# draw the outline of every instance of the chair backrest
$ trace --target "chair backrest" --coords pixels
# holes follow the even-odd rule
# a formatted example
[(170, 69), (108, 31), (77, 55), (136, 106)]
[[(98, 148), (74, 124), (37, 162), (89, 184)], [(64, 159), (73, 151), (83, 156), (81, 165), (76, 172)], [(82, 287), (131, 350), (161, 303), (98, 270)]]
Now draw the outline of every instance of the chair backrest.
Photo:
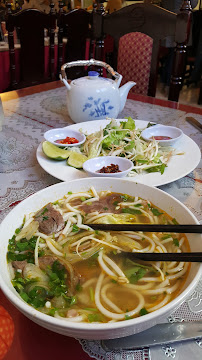
[[(79, 60), (89, 59), (89, 51), (92, 51), (91, 47), (86, 55), (86, 49), (87, 41), (92, 38), (91, 31), (91, 26), (92, 18), (91, 13), (83, 9), (75, 9), (67, 13), (64, 13), (60, 2), (60, 10), (58, 16), (58, 73), (60, 73), (61, 65), (64, 63)], [(85, 71), (83, 67), (75, 67), (67, 70), (67, 78), (72, 79), (77, 78), (84, 75)], [(63, 57), (63, 40), (65, 36), (67, 39), (64, 55)]]
[(107, 10), (108, 14), (112, 14), (111, 13), (118, 10), (122, 8), (122, 0), (108, 0), (106, 7), (106, 12)]
[[(9, 53), (10, 57), (11, 89), (15, 89), (34, 85), (49, 81), (54, 79), (54, 32), (56, 24), (56, 16), (54, 10), (53, 11), (54, 4), (51, 5), (50, 15), (35, 9), (31, 9), (23, 10), (15, 14), (12, 14), (11, 9), (11, 4), (7, 3), (6, 27), (8, 31)], [(17, 76), (15, 58), (14, 35), (14, 29), (18, 30), (20, 46), (20, 77), (18, 80)], [(49, 74), (45, 75), (45, 58), (44, 51), (45, 53), (44, 40), (44, 29), (48, 30), (50, 36), (49, 55)]]
[(117, 61), (119, 40), (124, 34), (135, 32), (140, 32), (150, 36), (153, 40), (153, 44), (148, 95), (155, 97), (157, 81), (157, 72), (159, 60), (159, 54), (160, 44), (168, 37), (174, 45), (177, 41), (176, 51), (176, 55), (174, 58), (175, 64), (175, 68), (173, 71), (173, 79), (171, 76), (171, 88), (175, 96), (172, 100), (177, 101), (182, 82), (183, 72), (183, 67), (185, 59), (184, 56), (186, 52), (186, 45), (189, 37), (190, 25), (191, 7), (189, 1), (184, 0), (181, 10), (181, 13), (177, 15), (158, 6), (144, 3), (127, 6), (108, 15), (103, 15), (101, 12), (101, 8), (102, 4), (99, 3), (97, 9), (99, 10), (93, 14), (93, 31), (95, 39), (97, 40), (95, 53), (97, 59), (104, 60), (104, 38), (107, 34), (114, 38), (114, 48), (113, 65), (116, 70), (117, 66), (116, 59)]
[(136, 85), (131, 90), (131, 92), (146, 95), (148, 94), (149, 83), (151, 63), (153, 42), (153, 39), (147, 35), (139, 32), (132, 32), (134, 33), (129, 33), (121, 37), (119, 41), (117, 71), (123, 76), (122, 83), (123, 84), (129, 81), (135, 81)]

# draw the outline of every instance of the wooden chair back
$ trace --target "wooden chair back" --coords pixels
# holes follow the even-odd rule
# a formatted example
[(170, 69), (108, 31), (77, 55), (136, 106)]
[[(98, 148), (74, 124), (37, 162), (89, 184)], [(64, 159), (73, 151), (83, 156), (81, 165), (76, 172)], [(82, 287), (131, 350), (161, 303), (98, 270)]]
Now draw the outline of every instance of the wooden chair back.
[(171, 100), (177, 101), (179, 96), (179, 92), (181, 88), (183, 75), (186, 47), (189, 35), (191, 19), (191, 9), (190, 2), (184, 0), (182, 6), (180, 14), (177, 15), (158, 6), (144, 3), (127, 6), (108, 15), (103, 15), (102, 8), (103, 6), (102, 1), (98, 0), (97, 10), (93, 15), (93, 31), (96, 42), (96, 46), (95, 55), (96, 59), (104, 60), (104, 39), (107, 34), (114, 38), (114, 48), (113, 65), (116, 70), (117, 66), (117, 60), (119, 39), (125, 34), (133, 32), (140, 32), (150, 36), (153, 40), (153, 46), (149, 84), (148, 95), (155, 97), (157, 81), (157, 73), (159, 58), (159, 51), (160, 45), (164, 40), (169, 38), (173, 44), (173, 48), (175, 41), (177, 44), (174, 59), (174, 65), (171, 80), (170, 91), (169, 96)]
[[(36, 9), (26, 9), (14, 14), (11, 11), (11, 3), (7, 3), (6, 25), (8, 32), (8, 37), (10, 61), (11, 89), (15, 89), (34, 85), (49, 81), (54, 79), (54, 34), (56, 23), (56, 16), (54, 10), (54, 4), (51, 4), (50, 14), (47, 14)], [(20, 48), (20, 79), (17, 78), (15, 57), (14, 34), (14, 29), (18, 29)], [(44, 36), (44, 29), (47, 29), (50, 37), (49, 54), (49, 74), (47, 78), (45, 75)]]
[[(73, 61), (78, 60), (88, 60), (90, 55), (88, 54), (91, 50), (87, 43), (92, 37), (91, 30), (91, 26), (92, 18), (91, 13), (83, 9), (75, 9), (65, 14), (62, 8), (63, 3), (60, 3), (60, 8), (58, 16), (58, 73), (59, 75), (62, 64)], [(67, 70), (67, 77), (70, 79), (74, 79), (85, 75), (85, 69), (82, 67), (72, 67)], [(67, 37), (67, 41), (64, 52), (63, 48), (63, 39)], [(86, 51), (88, 47), (89, 51)]]

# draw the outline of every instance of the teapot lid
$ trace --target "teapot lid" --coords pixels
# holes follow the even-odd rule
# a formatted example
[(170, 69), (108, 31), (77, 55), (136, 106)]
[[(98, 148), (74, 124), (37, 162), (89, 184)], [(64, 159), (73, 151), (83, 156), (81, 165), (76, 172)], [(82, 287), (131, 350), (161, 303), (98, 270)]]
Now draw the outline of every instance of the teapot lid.
[(71, 82), (71, 85), (74, 85), (82, 87), (91, 86), (100, 86), (105, 85), (105, 86), (109, 84), (111, 86), (113, 83), (114, 85), (114, 80), (106, 78), (100, 77), (98, 72), (96, 71), (89, 71), (87, 76), (76, 79)]

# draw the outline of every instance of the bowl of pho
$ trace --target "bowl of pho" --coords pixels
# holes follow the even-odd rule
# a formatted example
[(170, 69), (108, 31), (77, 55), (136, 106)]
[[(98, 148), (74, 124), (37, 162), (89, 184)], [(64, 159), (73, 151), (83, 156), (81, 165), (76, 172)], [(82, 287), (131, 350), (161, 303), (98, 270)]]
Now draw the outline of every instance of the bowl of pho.
[(181, 252), (198, 251), (201, 243), (200, 234), (189, 234), (126, 232), (93, 230), (89, 224), (160, 223), (198, 224), (197, 219), (185, 206), (173, 197), (159, 189), (121, 179), (111, 178), (95, 178), (91, 177), (57, 184), (44, 189), (29, 197), (16, 206), (6, 217), (1, 224), (0, 281), (1, 289), (9, 300), (27, 317), (40, 325), (57, 333), (82, 339), (107, 339), (128, 336), (151, 327), (164, 319), (190, 295), (202, 273), (200, 263), (150, 262), (128, 259), (124, 252)]

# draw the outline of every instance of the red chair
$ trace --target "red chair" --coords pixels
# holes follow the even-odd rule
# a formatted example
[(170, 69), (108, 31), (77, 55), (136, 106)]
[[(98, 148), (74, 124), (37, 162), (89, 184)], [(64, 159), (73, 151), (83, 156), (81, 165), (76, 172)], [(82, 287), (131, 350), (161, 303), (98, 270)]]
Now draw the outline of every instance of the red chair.
[(137, 32), (133, 32), (125, 35), (121, 37), (119, 41), (118, 56), (117, 71), (123, 76), (122, 85), (129, 81), (135, 81), (136, 85), (131, 90), (131, 92), (139, 94), (147, 95), (148, 93), (150, 73), (152, 55), (153, 39), (147, 35), (143, 33)]

